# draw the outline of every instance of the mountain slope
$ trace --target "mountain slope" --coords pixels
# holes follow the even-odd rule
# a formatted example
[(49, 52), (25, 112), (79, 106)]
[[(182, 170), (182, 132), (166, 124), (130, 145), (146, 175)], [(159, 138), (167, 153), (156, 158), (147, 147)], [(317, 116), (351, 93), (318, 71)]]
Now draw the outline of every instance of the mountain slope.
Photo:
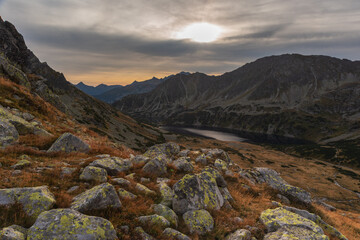
[(0, 20), (0, 75), (10, 79), (13, 81), (30, 89), (32, 93), (38, 95), (64, 113), (93, 130), (102, 135), (108, 136), (111, 140), (123, 143), (130, 147), (141, 148), (150, 143), (156, 141), (158, 137), (158, 133), (150, 128), (139, 126), (137, 122), (117, 111), (110, 106), (85, 94), (66, 80), (63, 74), (55, 71), (45, 63), (41, 63), (37, 57), (28, 49), (22, 36), (11, 23)]
[(150, 93), (125, 97), (113, 105), (119, 109), (139, 120), (170, 125), (218, 127), (263, 134), (284, 136), (318, 142), (332, 139), (336, 137), (337, 140), (351, 138), (360, 136), (359, 116), (360, 108), (360, 63), (323, 56), (305, 56), (295, 54), (267, 57), (245, 65), (234, 71), (216, 77), (198, 73), (187, 76), (177, 75), (160, 85)]
[(82, 82), (79, 83), (74, 86), (76, 87), (87, 94), (93, 96), (99, 95), (103, 93), (111, 90), (115, 88), (121, 88), (124, 86), (118, 85), (113, 85), (99, 84), (99, 85), (95, 87), (87, 85)]

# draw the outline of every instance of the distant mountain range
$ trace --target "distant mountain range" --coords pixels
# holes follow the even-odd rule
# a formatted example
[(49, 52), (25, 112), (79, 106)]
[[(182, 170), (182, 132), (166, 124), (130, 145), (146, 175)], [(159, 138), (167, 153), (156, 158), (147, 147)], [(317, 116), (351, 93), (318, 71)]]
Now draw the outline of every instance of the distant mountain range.
[(147, 93), (127, 96), (113, 104), (117, 108), (127, 114), (139, 120), (158, 124), (182, 126), (213, 127), (270, 135), (274, 135), (325, 143), (339, 140), (360, 138), (360, 62), (345, 60), (324, 56), (304, 56), (296, 54), (266, 57), (219, 76), (211, 76), (201, 73), (196, 73), (189, 75), (177, 75), (160, 84), (152, 91)]
[[(125, 86), (117, 85), (110, 85), (101, 84), (95, 87), (87, 85), (81, 82), (75, 86), (84, 92), (98, 99), (108, 103), (112, 103), (119, 100), (127, 95), (136, 94), (146, 93), (152, 91), (156, 86), (170, 78), (175, 75), (171, 75), (160, 79), (155, 77), (148, 80), (139, 82), (137, 81)], [(185, 72), (178, 73), (184, 75), (188, 75), (191, 73)]]
[(99, 95), (107, 91), (111, 90), (115, 88), (121, 88), (124, 86), (118, 85), (112, 85), (100, 84), (97, 86), (96, 87), (87, 85), (82, 82), (79, 83), (75, 85), (75, 86), (82, 91), (89, 95), (94, 96)]

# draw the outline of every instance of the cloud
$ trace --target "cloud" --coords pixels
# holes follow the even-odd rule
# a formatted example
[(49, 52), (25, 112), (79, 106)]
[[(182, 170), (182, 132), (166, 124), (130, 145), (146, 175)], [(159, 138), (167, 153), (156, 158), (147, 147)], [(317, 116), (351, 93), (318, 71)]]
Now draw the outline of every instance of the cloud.
[[(287, 53), (317, 54), (330, 55), (354, 60), (358, 58), (360, 34), (358, 30), (360, 23), (360, 1), (356, 0), (339, 1), (335, 0), (306, 0), (300, 1), (263, 0), (259, 1), (247, 0), (240, 1), (234, 0), (217, 1), (213, 0), (202, 0), (198, 1), (186, 0), (173, 1), (163, 0), (136, 0), (128, 1), (106, 0), (81, 0), (77, 1), (67, 0), (58, 1), (54, 0), (0, 0), (0, 13), (4, 19), (12, 22), (24, 36), (28, 46), (44, 61), (48, 62), (53, 68), (62, 71), (72, 81), (87, 78), (89, 82), (122, 81), (142, 80), (155, 76), (182, 71), (197, 71), (213, 74), (229, 71), (257, 58), (269, 55)], [(187, 40), (177, 40), (173, 38), (175, 34), (189, 24), (202, 21), (220, 25), (223, 29), (223, 35), (218, 41), (206, 44), (195, 43)]]

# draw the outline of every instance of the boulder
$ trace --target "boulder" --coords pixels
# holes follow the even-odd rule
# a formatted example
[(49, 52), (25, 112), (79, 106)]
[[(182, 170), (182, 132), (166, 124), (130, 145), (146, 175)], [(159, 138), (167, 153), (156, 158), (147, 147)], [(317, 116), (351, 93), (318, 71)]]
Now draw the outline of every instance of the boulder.
[(161, 204), (155, 204), (153, 207), (154, 212), (158, 215), (165, 217), (171, 224), (173, 226), (177, 228), (178, 224), (178, 217), (174, 211), (168, 207)]
[(214, 163), (214, 167), (225, 172), (226, 171), (228, 170), (228, 167), (226, 162), (220, 159), (216, 159)]
[(137, 219), (142, 225), (155, 227), (164, 228), (168, 227), (170, 226), (170, 222), (164, 217), (156, 214), (153, 215), (145, 216), (138, 217)]
[(131, 160), (132, 163), (138, 165), (145, 165), (150, 159), (151, 158), (142, 155), (138, 155), (133, 158)]
[(240, 229), (231, 234), (226, 237), (225, 240), (251, 240), (251, 232), (248, 230), (244, 229)]
[(68, 153), (73, 152), (87, 152), (90, 150), (90, 146), (79, 138), (70, 133), (65, 133), (57, 139), (49, 149), (48, 152), (64, 152)]
[(112, 181), (113, 183), (118, 185), (123, 186), (129, 187), (131, 184), (132, 183), (128, 180), (123, 178), (113, 178)]
[(179, 159), (175, 160), (172, 164), (177, 171), (183, 172), (190, 173), (194, 171), (194, 167), (191, 162), (190, 162), (184, 157), (180, 157)]
[(111, 184), (107, 183), (103, 183), (88, 190), (75, 197), (71, 205), (71, 208), (80, 212), (88, 212), (92, 210), (101, 210), (109, 208), (119, 209), (122, 206), (118, 196), (115, 189)]
[(186, 149), (181, 151), (178, 153), (178, 156), (183, 157), (187, 157), (189, 155), (190, 151), (191, 150)]
[(270, 187), (295, 200), (309, 205), (312, 201), (310, 194), (306, 191), (298, 187), (293, 186), (289, 184), (283, 179), (281, 178), (279, 173), (274, 170), (267, 168), (254, 168), (256, 169), (244, 170), (240, 170), (240, 174), (242, 177), (247, 179), (253, 183), (267, 183)]
[(193, 174), (187, 174), (175, 184), (173, 188), (174, 192), (174, 195), (172, 207), (174, 211), (178, 214), (182, 214), (190, 210), (209, 209), (213, 209), (217, 210), (221, 208), (224, 204), (224, 198), (220, 191), (219, 187), (226, 187), (226, 183), (219, 172), (216, 170), (208, 167), (204, 169), (201, 173), (195, 175)]
[(20, 202), (26, 214), (34, 219), (42, 212), (51, 209), (56, 202), (54, 196), (50, 191), (47, 186), (43, 186), (39, 187), (18, 188), (4, 189), (0, 189), (0, 206), (10, 206)]
[(195, 160), (196, 163), (201, 163), (199, 164), (207, 165), (208, 163), (208, 157), (204, 154), (202, 154), (198, 156)]
[(208, 157), (213, 158), (218, 158), (226, 162), (227, 165), (231, 165), (232, 163), (232, 161), (226, 151), (225, 151), (221, 149), (209, 149), (205, 151), (204, 151)]
[(21, 160), (19, 161), (14, 165), (11, 166), (11, 168), (18, 170), (22, 169), (26, 167), (29, 167), (31, 164), (32, 163), (28, 160)]
[(164, 154), (169, 157), (177, 154), (180, 152), (180, 147), (178, 144), (170, 142), (167, 143), (155, 145), (149, 148), (143, 155), (146, 157), (153, 158), (158, 156), (162, 154)]
[(161, 204), (169, 207), (172, 206), (173, 197), (174, 195), (174, 191), (168, 186), (166, 182), (160, 182), (159, 185), (159, 190), (162, 198), (161, 203)]
[[(292, 234), (302, 236), (302, 237), (298, 239), (327, 239), (326, 235), (324, 235), (323, 229), (314, 222), (295, 213), (289, 211), (284, 208), (280, 207), (279, 208), (266, 210), (261, 213), (260, 220), (266, 227), (269, 233), (275, 232), (279, 233), (270, 234), (266, 239), (275, 239), (270, 237), (281, 235), (281, 236), (286, 234), (286, 232), (290, 232)], [(304, 229), (304, 231), (300, 230)]]
[(207, 233), (212, 231), (214, 227), (214, 221), (212, 217), (208, 211), (204, 210), (192, 210), (194, 211), (189, 211), (183, 214), (183, 219), (185, 224), (188, 228), (191, 234), (194, 234), (203, 235)]
[(137, 183), (135, 187), (136, 190), (145, 195), (156, 195), (156, 192), (152, 190), (151, 190), (145, 186), (139, 183)]
[(0, 148), (1, 148), (5, 147), (14, 143), (18, 140), (19, 136), (19, 135), (16, 129), (12, 124), (5, 120), (1, 119), (1, 115), (0, 118)]
[(158, 158), (154, 158), (147, 163), (145, 165), (142, 169), (142, 170), (144, 173), (154, 175), (159, 176), (163, 175), (167, 173), (167, 163), (163, 160)]
[(122, 188), (120, 188), (118, 189), (119, 197), (122, 199), (135, 199), (137, 196), (134, 194)]
[(156, 239), (148, 234), (140, 227), (136, 227), (134, 230), (135, 233), (137, 238), (134, 239), (145, 240), (156, 240)]
[(109, 175), (115, 175), (121, 172), (125, 172), (129, 170), (132, 166), (132, 165), (131, 161), (127, 159), (123, 159), (116, 157), (113, 157), (109, 158), (104, 158), (96, 160), (88, 165), (91, 166), (102, 168), (106, 170)]
[(165, 239), (178, 240), (191, 240), (191, 238), (184, 234), (174, 229), (170, 228), (166, 228), (163, 232), (162, 235)]
[(87, 181), (91, 181), (98, 182), (102, 183), (107, 181), (107, 173), (105, 169), (97, 167), (89, 166), (87, 166), (80, 175), (80, 180)]
[(14, 226), (7, 227), (0, 230), (0, 239), (3, 240), (25, 240), (26, 238), (27, 230), (21, 226), (13, 225)]
[(41, 213), (34, 225), (28, 230), (27, 240), (50, 239), (75, 240), (96, 239), (113, 240), (118, 239), (116, 232), (112, 224), (108, 220), (98, 217), (88, 216), (71, 209), (55, 209)]

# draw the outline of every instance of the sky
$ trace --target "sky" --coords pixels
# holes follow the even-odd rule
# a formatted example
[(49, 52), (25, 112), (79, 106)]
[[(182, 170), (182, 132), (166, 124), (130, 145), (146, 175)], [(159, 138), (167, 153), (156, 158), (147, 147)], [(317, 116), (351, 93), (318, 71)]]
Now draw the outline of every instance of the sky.
[[(162, 77), (182, 71), (199, 72), (215, 75), (234, 70), (244, 64), (265, 56), (289, 53), (298, 53), (308, 55), (326, 55), (353, 60), (359, 60), (360, 46), (360, 0), (256, 0), (175, 0), (62, 0), (0, 0), (0, 17), (13, 23), (24, 37), (28, 47), (42, 60), (58, 71), (63, 72), (68, 80), (73, 83), (83, 82), (90, 85), (96, 85), (101, 83), (112, 84), (129, 84), (135, 80), (140, 81), (156, 77)], [(207, 30), (204, 26), (211, 26)]]

